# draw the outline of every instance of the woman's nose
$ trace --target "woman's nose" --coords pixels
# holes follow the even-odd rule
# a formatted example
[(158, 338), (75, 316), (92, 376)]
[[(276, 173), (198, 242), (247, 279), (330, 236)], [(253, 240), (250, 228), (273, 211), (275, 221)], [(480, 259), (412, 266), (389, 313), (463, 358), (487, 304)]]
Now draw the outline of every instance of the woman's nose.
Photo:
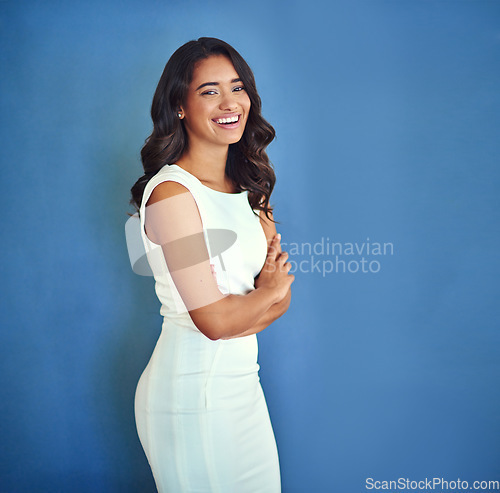
[(221, 100), (220, 104), (220, 108), (223, 109), (233, 109), (237, 107), (237, 104), (234, 93), (231, 91), (228, 93), (224, 93)]

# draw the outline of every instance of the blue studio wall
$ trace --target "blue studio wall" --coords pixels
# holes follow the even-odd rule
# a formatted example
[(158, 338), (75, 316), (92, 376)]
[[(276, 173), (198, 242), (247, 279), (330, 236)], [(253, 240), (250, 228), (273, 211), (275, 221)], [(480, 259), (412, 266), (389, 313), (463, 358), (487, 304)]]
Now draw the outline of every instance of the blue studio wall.
[(149, 113), (152, 96), (167, 59), (180, 44), (202, 36), (217, 36), (234, 45), (252, 66), (263, 102), (263, 114), (277, 129), (277, 138), (268, 149), (278, 177), (272, 203), (296, 276), (291, 307), (286, 314), (258, 336), (260, 373), (278, 443), (284, 493), (357, 493), (376, 489), (374, 481), (434, 479), (477, 481), (500, 480), (499, 254), (500, 2), (484, 0), (255, 2), (199, 1), (20, 2), (0, 1), (2, 59), (1, 98), (2, 197), (1, 422), (0, 492), (5, 493), (66, 492), (154, 492), (154, 483), (134, 427), (133, 402), (135, 387), (159, 335), (161, 321), (152, 278), (135, 275), (130, 266), (124, 233), (130, 188), (141, 173), (140, 149), (151, 128)]

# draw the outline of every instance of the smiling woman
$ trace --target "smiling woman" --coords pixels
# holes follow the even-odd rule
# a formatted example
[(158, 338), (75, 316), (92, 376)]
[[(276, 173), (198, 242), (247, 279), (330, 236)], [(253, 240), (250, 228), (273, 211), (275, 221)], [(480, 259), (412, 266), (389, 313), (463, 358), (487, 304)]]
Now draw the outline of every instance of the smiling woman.
[(138, 383), (135, 400), (137, 429), (159, 492), (192, 493), (280, 493), (281, 485), (278, 451), (259, 375), (257, 334), (288, 310), (294, 276), (289, 273), (288, 254), (281, 249), (269, 202), (276, 179), (265, 149), (274, 137), (274, 128), (261, 116), (261, 105), (252, 72), (241, 56), (229, 44), (214, 38), (201, 38), (181, 46), (168, 61), (154, 96), (151, 112), (154, 128), (141, 153), (145, 173), (132, 188), (132, 202), (139, 210), (141, 235), (156, 282), (155, 288), (164, 318), (161, 334), (149, 362)]

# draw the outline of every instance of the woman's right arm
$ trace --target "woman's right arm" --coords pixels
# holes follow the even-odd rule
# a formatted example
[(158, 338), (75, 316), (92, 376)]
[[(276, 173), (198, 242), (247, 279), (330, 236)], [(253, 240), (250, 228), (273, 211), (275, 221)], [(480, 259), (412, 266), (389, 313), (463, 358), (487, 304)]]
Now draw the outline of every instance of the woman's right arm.
[(291, 289), (289, 288), (287, 295), (279, 302), (274, 304), (263, 314), (260, 317), (254, 325), (245, 331), (231, 336), (224, 337), (221, 339), (228, 339), (247, 336), (261, 332), (284, 314), (289, 309), (291, 298)]
[(195, 200), (187, 188), (177, 182), (165, 181), (155, 187), (147, 203), (145, 221), (147, 234), (150, 240), (157, 244), (161, 245), (170, 273), (178, 291), (196, 327), (211, 340), (233, 337), (246, 331), (255, 325), (272, 306), (285, 298), (294, 279), (294, 275), (288, 274), (291, 265), (285, 263), (288, 256), (285, 252), (277, 257), (270, 250), (266, 258), (265, 267), (259, 276), (259, 287), (245, 295), (223, 295), (220, 291), (211, 270), (210, 260), (203, 234), (202, 222)]
[[(288, 274), (291, 265), (285, 263), (289, 255), (285, 252), (280, 253), (280, 257), (276, 260), (276, 251), (279, 244), (279, 237), (276, 236), (273, 240), (267, 254), (265, 266), (259, 276), (259, 287), (245, 295), (230, 295), (218, 302), (221, 306), (213, 305), (215, 312), (211, 312), (208, 307), (190, 312), (194, 322), (198, 326), (198, 321), (202, 326), (206, 326), (219, 317), (223, 322), (223, 327), (219, 333), (219, 338), (226, 339), (245, 336), (257, 333), (264, 329), (283, 314), (288, 308), (291, 294), (290, 286), (294, 279), (294, 275)], [(226, 307), (222, 303), (227, 303)]]

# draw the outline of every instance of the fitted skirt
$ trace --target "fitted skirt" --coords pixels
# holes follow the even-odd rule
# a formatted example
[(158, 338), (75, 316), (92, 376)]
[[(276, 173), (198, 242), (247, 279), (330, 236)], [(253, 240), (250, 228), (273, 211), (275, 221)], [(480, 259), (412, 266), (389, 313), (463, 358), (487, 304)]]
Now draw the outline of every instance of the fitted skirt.
[(256, 335), (233, 339), (212, 341), (192, 327), (165, 324), (152, 356), (138, 383), (135, 398), (135, 415), (138, 434), (152, 471), (158, 491), (164, 493), (281, 493), (281, 485), (278, 452), (268, 409), (258, 373)]

